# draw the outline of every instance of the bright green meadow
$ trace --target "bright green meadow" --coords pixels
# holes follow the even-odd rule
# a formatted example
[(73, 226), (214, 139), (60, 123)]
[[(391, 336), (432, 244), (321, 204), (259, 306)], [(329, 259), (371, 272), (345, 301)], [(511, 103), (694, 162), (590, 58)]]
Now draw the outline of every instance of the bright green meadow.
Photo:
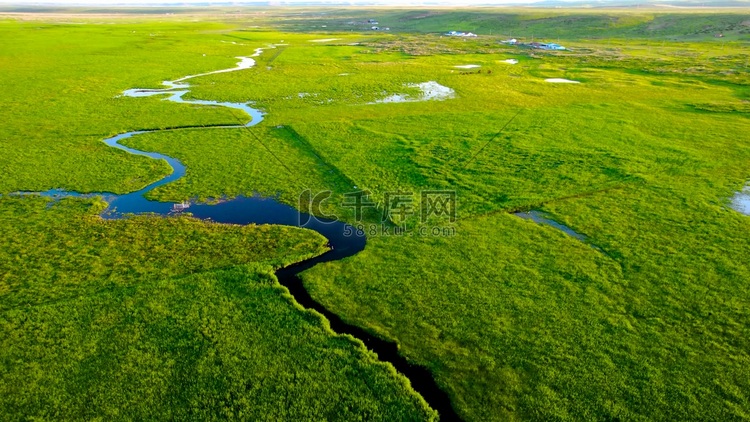
[[(313, 231), (289, 227), (220, 225), (183, 216), (104, 220), (97, 215), (107, 206), (100, 199), (51, 199), (9, 193), (59, 188), (81, 192), (131, 193), (170, 173), (167, 164), (107, 147), (104, 138), (135, 129), (190, 128), (142, 134), (123, 141), (126, 146), (176, 157), (188, 168), (185, 177), (148, 193), (149, 199), (209, 201), (259, 193), (298, 207), (302, 191), (333, 193), (320, 212), (365, 226), (367, 248), (351, 258), (317, 265), (301, 275), (314, 300), (347, 322), (397, 344), (406, 359), (429, 370), (459, 416), (468, 421), (661, 421), (750, 420), (750, 217), (731, 209), (730, 200), (750, 179), (750, 14), (747, 10), (503, 9), (474, 10), (186, 9), (73, 14), (4, 14), (0, 24), (0, 84), (3, 88), (0, 150), (0, 420), (49, 419), (433, 420), (438, 417), (405, 377), (352, 336), (335, 334), (321, 315), (301, 307), (273, 275), (274, 270), (325, 253), (327, 240)], [(160, 88), (162, 81), (231, 67), (261, 47), (254, 68), (193, 78), (186, 99), (251, 102), (265, 113), (263, 122), (250, 128), (202, 128), (248, 122), (237, 110), (120, 96), (128, 88)], [(378, 221), (390, 194), (455, 191), (457, 218), (419, 222), (418, 202), (400, 234), (384, 230), (401, 220)], [(377, 103), (392, 94), (421, 95), (415, 84), (433, 81), (453, 91), (445, 100)], [(586, 236), (584, 241), (513, 214), (534, 209)], [(377, 205), (359, 222), (344, 202), (345, 194), (365, 190)], [(507, 38), (563, 43), (567, 51), (543, 51), (500, 43)], [(443, 35), (450, 30), (474, 31), (478, 38), (460, 39)], [(391, 31), (368, 31), (367, 18)], [(580, 83), (549, 83), (547, 78), (564, 78)]]

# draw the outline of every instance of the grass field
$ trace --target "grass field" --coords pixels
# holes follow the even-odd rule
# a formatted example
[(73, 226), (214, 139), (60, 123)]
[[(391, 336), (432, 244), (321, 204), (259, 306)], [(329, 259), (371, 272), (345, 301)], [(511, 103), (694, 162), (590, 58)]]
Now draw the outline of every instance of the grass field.
[(236, 227), (206, 223), (184, 217), (164, 219), (151, 216), (104, 222), (96, 214), (102, 203), (65, 200), (52, 204), (42, 198), (0, 198), (0, 223), (3, 235), (0, 262), (3, 289), (0, 293), (0, 368), (0, 413), (4, 418), (71, 419), (318, 419), (429, 419), (435, 416), (409, 386), (408, 381), (349, 336), (334, 335), (319, 314), (302, 309), (273, 276), (272, 270), (324, 252), (325, 239), (313, 232), (278, 226)]
[[(750, 14), (745, 12), (577, 11), (327, 10), (325, 15), (309, 10), (268, 9), (268, 13), (158, 16), (67, 15), (26, 21), (12, 14), (0, 27), (0, 61), (4, 125), (0, 131), (0, 194), (58, 187), (85, 192), (130, 192), (168, 173), (165, 164), (106, 148), (101, 139), (127, 130), (246, 122), (228, 110), (169, 103), (156, 98), (118, 98), (123, 89), (157, 87), (163, 80), (230, 67), (257, 48), (266, 47), (253, 69), (195, 78), (187, 98), (253, 103), (268, 114), (260, 125), (245, 129), (206, 129), (150, 133), (125, 140), (126, 145), (179, 158), (187, 167), (186, 177), (148, 193), (154, 199), (174, 201), (262, 193), (296, 206), (302, 190), (334, 192), (324, 211), (356, 224), (344, 194), (367, 189), (380, 210), (393, 192), (454, 191), (458, 202), (456, 222), (437, 221), (442, 235), (423, 235), (417, 214), (407, 217), (405, 235), (370, 231), (366, 250), (346, 260), (321, 264), (302, 274), (311, 296), (346, 321), (394, 342), (410, 361), (428, 368), (465, 420), (750, 420), (749, 290), (750, 218), (730, 209), (728, 200), (750, 180), (750, 53)], [(227, 227), (183, 218), (104, 221), (95, 216), (101, 202), (1, 197), (0, 317), (3, 340), (0, 411), (8, 417), (93, 418), (397, 419), (431, 419), (434, 414), (400, 374), (350, 338), (332, 334), (318, 316), (300, 309), (272, 277), (271, 270), (322, 253), (325, 240), (311, 232), (281, 227)], [(455, 91), (455, 98), (442, 101), (371, 104), (392, 94), (415, 94), (408, 84), (434, 81)], [(557, 230), (512, 216), (512, 212), (539, 210), (587, 237), (586, 244)], [(569, 51), (547, 52), (500, 44), (507, 37), (561, 42)], [(448, 30), (476, 31), (481, 37), (466, 40), (440, 36)], [(391, 32), (366, 31), (362, 22), (372, 17)], [(567, 78), (580, 84), (552, 84), (546, 78)], [(362, 223), (377, 223), (374, 211)]]

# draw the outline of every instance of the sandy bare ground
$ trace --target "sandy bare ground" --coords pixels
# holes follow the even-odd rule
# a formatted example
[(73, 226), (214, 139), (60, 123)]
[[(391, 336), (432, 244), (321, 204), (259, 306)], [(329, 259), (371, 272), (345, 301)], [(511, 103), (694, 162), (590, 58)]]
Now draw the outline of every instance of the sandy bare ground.
[(560, 78), (549, 78), (544, 80), (546, 81), (544, 82), (555, 83), (567, 83), (578, 84), (581, 82), (572, 80)]

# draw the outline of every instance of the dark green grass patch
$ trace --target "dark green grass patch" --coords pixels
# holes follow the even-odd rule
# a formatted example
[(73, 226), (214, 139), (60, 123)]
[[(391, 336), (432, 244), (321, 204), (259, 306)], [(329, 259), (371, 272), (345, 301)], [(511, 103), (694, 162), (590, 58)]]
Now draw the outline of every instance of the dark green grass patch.
[(435, 416), (390, 365), (382, 364), (358, 342), (349, 337), (332, 335), (318, 315), (298, 308), (283, 287), (279, 287), (266, 265), (255, 265), (236, 269), (205, 273), (180, 279), (167, 279), (126, 288), (118, 288), (72, 300), (0, 312), (0, 366), (1, 370), (0, 413), (6, 418), (82, 419), (99, 418), (113, 419), (288, 420), (427, 420)]
[[(746, 285), (750, 272), (745, 258), (750, 251), (748, 220), (714, 205), (686, 202), (663, 191), (639, 188), (612, 191), (587, 198), (562, 202), (547, 209), (559, 220), (586, 235), (599, 250), (553, 229), (506, 214), (464, 220), (455, 226), (455, 236), (409, 234), (371, 237), (366, 250), (347, 262), (323, 264), (304, 273), (305, 284), (315, 298), (346, 319), (398, 343), (406, 357), (430, 368), (450, 395), (459, 413), (469, 420), (741, 420), (749, 418), (747, 328), (750, 323)], [(669, 209), (669, 221), (657, 220), (654, 214)]]
[(0, 263), (0, 310), (36, 305), (60, 299), (78, 297), (106, 289), (252, 262), (260, 262), (276, 268), (325, 252), (326, 239), (318, 234), (282, 226), (255, 226), (239, 227), (203, 222), (187, 217), (164, 218), (143, 216), (111, 221), (103, 220), (96, 214), (102, 210), (103, 204), (67, 199), (51, 205), (47, 199), (31, 197), (16, 198), (4, 197), (0, 199), (0, 226), (4, 235)]
[(281, 226), (256, 226), (240, 227), (207, 223), (187, 218), (138, 217), (106, 222), (95, 215), (101, 204), (67, 199), (51, 205), (45, 198), (4, 198), (0, 198), (0, 223), (3, 235), (0, 250), (0, 414), (3, 419), (33, 418), (54, 419), (248, 419), (259, 420), (327, 418), (331, 420), (383, 419), (424, 420), (435, 416), (404, 378), (350, 337), (333, 335), (319, 315), (302, 309), (276, 280), (272, 270), (324, 252), (325, 239), (313, 232)]

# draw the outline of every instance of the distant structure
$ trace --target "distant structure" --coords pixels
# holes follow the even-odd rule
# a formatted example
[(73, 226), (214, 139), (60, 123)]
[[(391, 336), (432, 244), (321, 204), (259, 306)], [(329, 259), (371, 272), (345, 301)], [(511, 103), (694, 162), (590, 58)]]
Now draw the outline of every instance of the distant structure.
[(451, 31), (445, 34), (448, 36), (461, 37), (477, 37), (477, 35), (470, 32), (465, 32)]
[(566, 50), (566, 48), (565, 47), (555, 43), (545, 43), (547, 44), (542, 44), (542, 49), (555, 50)]
[(518, 44), (518, 45), (531, 47), (532, 48), (546, 50), (566, 50), (566, 48), (565, 47), (555, 43), (550, 43), (530, 42), (532, 43), (524, 44)]
[(518, 43), (517, 39), (513, 38), (512, 39), (500, 41), (502, 42), (500, 43), (512, 45), (516, 45)]
[(177, 203), (173, 204), (173, 211), (178, 212), (180, 212), (190, 207), (190, 202), (186, 201), (182, 201), (181, 203)]
[(379, 26), (379, 22), (374, 19), (367, 19), (367, 21), (351, 21), (346, 23), (349, 25), (364, 26), (368, 26), (370, 30), (377, 31), (390, 31), (390, 27), (383, 27)]

